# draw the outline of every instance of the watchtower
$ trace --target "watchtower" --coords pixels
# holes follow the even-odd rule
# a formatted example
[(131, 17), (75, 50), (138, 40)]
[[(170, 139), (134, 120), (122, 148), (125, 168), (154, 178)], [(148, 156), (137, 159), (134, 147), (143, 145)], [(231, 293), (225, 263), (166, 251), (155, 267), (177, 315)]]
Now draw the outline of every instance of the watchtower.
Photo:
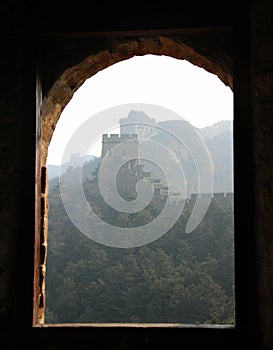
[(149, 117), (142, 111), (131, 110), (127, 117), (128, 118), (121, 118), (119, 122), (120, 122), (120, 131), (121, 135), (128, 134), (137, 134), (139, 141), (141, 141), (156, 131), (155, 127), (156, 123), (155, 119)]
[[(102, 159), (107, 155), (111, 155), (111, 157), (120, 157), (129, 156), (127, 155), (134, 156), (137, 160), (138, 156), (138, 147), (139, 145), (138, 140), (138, 136), (135, 134), (121, 134), (123, 135), (115, 134), (103, 134), (102, 141), (102, 151), (101, 155)], [(122, 144), (124, 144), (124, 147), (122, 147)]]

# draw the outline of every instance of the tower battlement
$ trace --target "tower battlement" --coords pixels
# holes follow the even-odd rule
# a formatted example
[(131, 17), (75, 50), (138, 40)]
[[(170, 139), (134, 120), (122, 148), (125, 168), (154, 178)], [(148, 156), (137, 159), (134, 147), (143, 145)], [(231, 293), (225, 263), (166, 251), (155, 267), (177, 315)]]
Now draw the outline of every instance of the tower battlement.
[(131, 140), (137, 141), (138, 139), (138, 135), (136, 134), (120, 134), (122, 135), (116, 134), (103, 134), (102, 138), (102, 142), (105, 143), (120, 143), (124, 141)]
[[(122, 135), (116, 134), (103, 134), (102, 139), (102, 158), (104, 158), (106, 154), (107, 155), (111, 155), (113, 159), (117, 157), (123, 157), (127, 155), (127, 154), (134, 155), (135, 155), (135, 158), (138, 158), (138, 135), (136, 134), (120, 134)], [(115, 147), (124, 143), (125, 141), (124, 147)], [(131, 141), (129, 142), (126, 141)]]

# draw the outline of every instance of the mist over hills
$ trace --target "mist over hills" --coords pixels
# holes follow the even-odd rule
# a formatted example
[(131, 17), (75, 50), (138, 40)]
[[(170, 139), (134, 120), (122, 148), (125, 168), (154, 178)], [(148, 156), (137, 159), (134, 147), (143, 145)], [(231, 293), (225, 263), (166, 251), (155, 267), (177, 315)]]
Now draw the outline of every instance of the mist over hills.
[(207, 147), (210, 152), (213, 161), (214, 169), (214, 192), (233, 192), (233, 130), (233, 126), (232, 122), (228, 121), (222, 121), (224, 122), (217, 123), (214, 128), (206, 128), (200, 131), (204, 131), (204, 135), (202, 135)]
[[(150, 139), (154, 140), (165, 146), (170, 150), (174, 152), (181, 162), (189, 188), (191, 193), (196, 192), (198, 188), (198, 173), (196, 170), (196, 163), (202, 163), (204, 157), (207, 157), (206, 153), (207, 151), (213, 166), (213, 192), (233, 192), (233, 121), (224, 120), (207, 127), (201, 128), (195, 128), (188, 122), (184, 120), (169, 120), (156, 123), (157, 131), (151, 134)], [(156, 178), (162, 174), (155, 165), (148, 162), (143, 161), (144, 170), (151, 172), (153, 177)], [(65, 171), (70, 166), (76, 168), (82, 164), (83, 158), (76, 154), (72, 156), (70, 161), (63, 168)], [(47, 165), (49, 180), (59, 176), (60, 166), (54, 165)], [(90, 155), (85, 157), (85, 162), (92, 162), (95, 167), (100, 163), (100, 157)], [(175, 134), (183, 143), (174, 141), (174, 138), (169, 135)], [(193, 144), (197, 145), (196, 150), (189, 150)], [(197, 152), (200, 159), (196, 159)], [(132, 117), (133, 112), (130, 112), (130, 116)]]
[[(85, 163), (91, 161), (95, 161), (100, 158), (92, 155), (87, 155), (84, 157), (80, 157), (79, 154), (73, 154), (75, 155), (71, 155), (70, 161), (64, 164), (62, 168), (63, 173), (64, 172), (70, 167), (76, 168), (77, 167), (81, 166), (83, 162)], [(61, 171), (61, 166), (59, 165), (54, 165), (48, 164), (47, 166), (48, 172), (48, 176), (49, 180), (50, 180), (56, 177), (59, 177), (60, 169)]]

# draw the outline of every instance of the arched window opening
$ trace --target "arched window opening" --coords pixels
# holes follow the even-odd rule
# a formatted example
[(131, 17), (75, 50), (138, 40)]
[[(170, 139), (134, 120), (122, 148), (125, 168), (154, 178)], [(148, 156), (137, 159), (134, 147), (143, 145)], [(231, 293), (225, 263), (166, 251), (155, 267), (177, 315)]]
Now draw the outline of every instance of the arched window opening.
[[(48, 154), (46, 145), (42, 155), (44, 164), (47, 156), (49, 199), (47, 270), (45, 282), (45, 324), (75, 323), (94, 324), (163, 324), (167, 325), (198, 324), (230, 326), (235, 325), (234, 274), (233, 172), (233, 93), (215, 76), (189, 62), (165, 55), (161, 56), (150, 55), (136, 56), (117, 63), (95, 74), (80, 87), (66, 107), (54, 106), (50, 109), (51, 119), (55, 125), (61, 115), (54, 134), (45, 137), (50, 144)], [(66, 198), (74, 180), (80, 179), (85, 197), (97, 216), (108, 224), (108, 231), (102, 228), (101, 221), (90, 227), (89, 222), (83, 223), (82, 209), (77, 203), (77, 197)], [(55, 136), (64, 129), (66, 116), (70, 113), (75, 121), (83, 117), (79, 134), (75, 135), (76, 123), (72, 126), (73, 130), (61, 149), (57, 152)], [(108, 125), (102, 123), (99, 134), (90, 136), (90, 148), (82, 155), (75, 144), (88, 137), (84, 131), (101, 120), (108, 121), (111, 114), (116, 116)], [(98, 79), (103, 74), (103, 84), (90, 93), (86, 103), (94, 109), (79, 115), (80, 91), (91, 87), (94, 80)], [(208, 85), (201, 86), (202, 73), (218, 80), (220, 90), (226, 90), (226, 101), (219, 99)], [(126, 78), (131, 70), (131, 81), (124, 80), (125, 88), (120, 95), (115, 94), (122, 83), (119, 75), (113, 77), (114, 67), (127, 65)], [(137, 85), (137, 65), (141, 60), (143, 67), (150, 64), (150, 74), (142, 72), (143, 85)], [(113, 175), (117, 175), (115, 188), (121, 199), (121, 207), (113, 199), (112, 193), (109, 189)], [(151, 233), (142, 228), (157, 218), (165, 207), (165, 217), (159, 220)], [(140, 194), (152, 194), (148, 203), (144, 208), (137, 200)], [(109, 227), (122, 229), (123, 236), (116, 239), (109, 235)], [(203, 92), (191, 100), (187, 97), (190, 89), (196, 92), (200, 86)], [(142, 239), (134, 239), (129, 230), (142, 232)], [(187, 71), (191, 78), (186, 84), (179, 84)], [(221, 103), (226, 105), (215, 114), (212, 108)], [(179, 77), (179, 67), (183, 63), (187, 69)], [(210, 114), (205, 116), (205, 105), (210, 105)], [(44, 111), (48, 112), (49, 99), (45, 102)], [(151, 76), (154, 71), (155, 84), (151, 84)], [(167, 232), (157, 234), (161, 226)], [(55, 176), (60, 170), (61, 174), (60, 180)], [(107, 86), (107, 72), (111, 77)], [(135, 210), (130, 203), (134, 203), (139, 210)], [(163, 160), (157, 154), (165, 155)], [(73, 105), (74, 98), (79, 100)], [(170, 159), (176, 164), (171, 166)]]

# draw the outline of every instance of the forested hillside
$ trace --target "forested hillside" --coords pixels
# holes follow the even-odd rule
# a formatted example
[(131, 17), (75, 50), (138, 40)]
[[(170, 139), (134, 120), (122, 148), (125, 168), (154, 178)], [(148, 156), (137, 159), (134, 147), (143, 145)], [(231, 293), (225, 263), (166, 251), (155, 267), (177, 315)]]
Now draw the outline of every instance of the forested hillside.
[[(234, 324), (234, 237), (233, 214), (233, 196), (214, 196), (207, 213), (200, 225), (190, 234), (185, 234), (185, 227), (195, 201), (190, 201), (185, 205), (182, 215), (170, 231), (154, 242), (141, 247), (124, 249), (104, 246), (86, 237), (74, 226), (67, 215), (62, 203), (59, 182), (51, 180), (49, 190), (49, 222), (46, 285), (46, 304), (45, 319), (46, 323), (100, 323), (117, 322), (164, 323), (193, 323)], [(100, 194), (96, 178), (84, 180), (84, 189), (87, 199), (94, 210), (102, 219), (116, 226), (125, 227), (137, 227), (153, 220), (164, 206), (164, 201), (156, 197), (147, 208), (136, 214), (120, 213), (110, 208), (104, 203)], [(69, 168), (70, 175), (78, 169)], [(130, 197), (130, 192), (122, 195)]]

